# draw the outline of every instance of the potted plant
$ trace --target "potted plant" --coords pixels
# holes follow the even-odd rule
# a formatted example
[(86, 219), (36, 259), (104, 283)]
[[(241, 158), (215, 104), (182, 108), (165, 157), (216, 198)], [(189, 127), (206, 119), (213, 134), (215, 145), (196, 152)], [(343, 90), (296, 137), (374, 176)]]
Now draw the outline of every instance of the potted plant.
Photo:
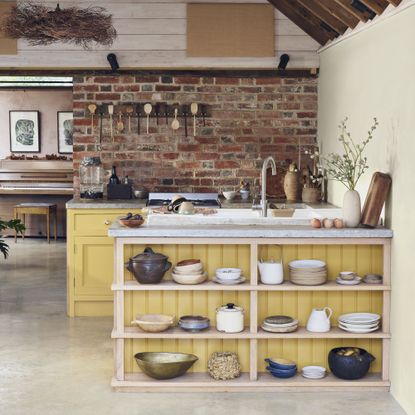
[[(20, 219), (15, 219), (8, 221), (4, 221), (0, 219), (0, 232), (6, 229), (12, 229), (16, 231), (14, 232), (21, 233), (25, 230), (25, 226), (21, 223)], [(3, 239), (0, 239), (0, 253), (3, 254), (4, 258), (6, 259), (8, 255), (9, 251), (9, 247), (7, 243), (5, 243)]]
[(361, 203), (359, 194), (356, 190), (356, 186), (360, 178), (368, 168), (367, 157), (363, 156), (366, 147), (373, 138), (373, 134), (379, 124), (375, 117), (374, 122), (367, 134), (367, 138), (358, 143), (352, 138), (350, 133), (347, 129), (347, 117), (340, 123), (340, 134), (339, 141), (343, 148), (343, 154), (331, 153), (324, 159), (326, 166), (328, 176), (332, 179), (340, 182), (348, 189), (344, 196), (343, 205), (343, 219), (346, 227), (355, 227), (359, 225), (361, 217)]

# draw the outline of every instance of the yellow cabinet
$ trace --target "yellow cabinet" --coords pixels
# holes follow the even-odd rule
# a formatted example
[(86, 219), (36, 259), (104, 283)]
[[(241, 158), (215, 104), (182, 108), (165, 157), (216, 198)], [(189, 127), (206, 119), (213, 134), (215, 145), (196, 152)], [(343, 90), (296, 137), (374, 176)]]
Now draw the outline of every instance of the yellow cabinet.
[(107, 236), (108, 229), (116, 219), (130, 211), (139, 212), (139, 209), (67, 209), (67, 312), (69, 316), (113, 316), (113, 296), (111, 290), (111, 286), (113, 279), (113, 239)]
[(112, 238), (104, 237), (75, 237), (74, 254), (74, 287), (75, 295), (84, 295), (95, 296), (106, 295), (111, 296), (112, 293), (110, 288), (113, 278), (113, 243)]

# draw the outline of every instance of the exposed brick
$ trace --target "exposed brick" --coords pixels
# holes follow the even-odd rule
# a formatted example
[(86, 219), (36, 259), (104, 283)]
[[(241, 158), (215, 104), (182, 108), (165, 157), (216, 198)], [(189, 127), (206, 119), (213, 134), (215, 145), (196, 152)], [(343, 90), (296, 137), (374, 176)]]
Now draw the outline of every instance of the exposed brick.
[[(79, 190), (79, 164), (84, 156), (97, 155), (96, 142), (99, 131), (99, 117), (95, 116), (95, 129), (92, 135), (92, 121), (86, 105), (93, 102), (106, 104), (111, 103), (115, 105), (114, 128), (115, 137), (111, 138), (107, 113), (103, 121), (103, 129), (101, 158), (108, 177), (112, 165), (116, 165), (120, 176), (128, 175), (135, 183), (156, 191), (214, 191), (233, 188), (238, 185), (241, 178), (247, 179), (254, 185), (259, 185), (259, 175), (263, 158), (267, 155), (274, 155), (280, 168), (286, 168), (286, 160), (297, 160), (299, 138), (303, 146), (314, 146), (317, 123), (317, 80), (310, 78), (249, 77), (241, 78), (230, 76), (217, 77), (190, 75), (147, 75), (139, 73), (130, 75), (85, 76), (77, 75), (74, 80), (74, 162), (75, 188)], [(188, 138), (184, 133), (184, 119), (180, 118), (180, 128), (176, 133), (171, 130), (171, 115), (166, 125), (164, 116), (160, 117), (158, 126), (154, 117), (150, 119), (149, 135), (145, 134), (146, 118), (141, 117), (141, 133), (137, 135), (137, 119), (132, 117), (132, 133), (128, 134), (128, 117), (123, 118), (126, 127), (122, 134), (118, 134), (115, 129), (118, 111), (130, 102), (145, 103), (189, 104), (195, 102), (209, 106), (209, 114), (204, 121), (198, 116), (196, 137), (193, 137), (193, 119), (188, 117)], [(283, 196), (282, 180), (278, 180), (275, 192)], [(303, 165), (310, 161), (304, 156)]]

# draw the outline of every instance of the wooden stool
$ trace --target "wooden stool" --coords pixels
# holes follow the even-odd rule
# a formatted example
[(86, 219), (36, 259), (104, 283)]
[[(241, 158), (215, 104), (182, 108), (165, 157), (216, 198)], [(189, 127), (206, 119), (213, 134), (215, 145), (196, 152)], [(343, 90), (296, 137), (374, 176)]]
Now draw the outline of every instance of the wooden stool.
[[(53, 213), (54, 220), (54, 236), (55, 242), (57, 239), (57, 204), (39, 203), (21, 203), (21, 204), (14, 206), (14, 218), (19, 219), (20, 214), (23, 221), (23, 224), (25, 224), (25, 214), (46, 215), (47, 227), (47, 239), (50, 244), (50, 218)], [(17, 242), (17, 232), (15, 232), (15, 242)], [(24, 232), (21, 237), (24, 239)]]

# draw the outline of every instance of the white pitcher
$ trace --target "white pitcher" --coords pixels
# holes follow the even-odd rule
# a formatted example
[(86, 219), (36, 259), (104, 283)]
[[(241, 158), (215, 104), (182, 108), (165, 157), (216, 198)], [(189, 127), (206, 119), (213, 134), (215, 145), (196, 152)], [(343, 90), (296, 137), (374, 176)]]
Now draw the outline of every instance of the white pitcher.
[(260, 260), (258, 263), (258, 266), (260, 273), (261, 282), (264, 284), (275, 285), (283, 283), (283, 265), (282, 261), (276, 262), (272, 260), (270, 261), (264, 261)]
[(330, 319), (332, 315), (332, 309), (328, 307), (318, 308), (313, 309), (308, 320), (307, 324), (306, 329), (311, 332), (326, 332), (330, 331)]

